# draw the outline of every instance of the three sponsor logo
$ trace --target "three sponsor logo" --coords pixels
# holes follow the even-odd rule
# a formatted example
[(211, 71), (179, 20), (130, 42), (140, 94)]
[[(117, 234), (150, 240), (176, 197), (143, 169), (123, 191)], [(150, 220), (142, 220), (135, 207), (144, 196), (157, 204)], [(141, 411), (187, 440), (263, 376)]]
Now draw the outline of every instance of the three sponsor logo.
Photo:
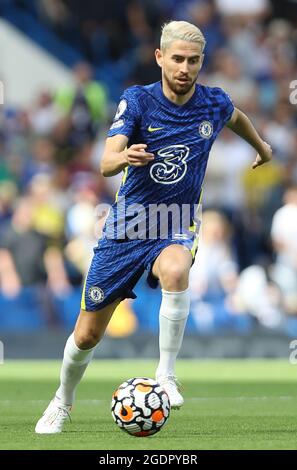
[(162, 161), (159, 161), (153, 164), (150, 169), (150, 175), (153, 180), (157, 183), (164, 184), (172, 184), (176, 183), (182, 179), (185, 175), (187, 170), (187, 165), (186, 160), (189, 154), (190, 149), (185, 145), (174, 145), (163, 148), (158, 151), (158, 156), (162, 157)]

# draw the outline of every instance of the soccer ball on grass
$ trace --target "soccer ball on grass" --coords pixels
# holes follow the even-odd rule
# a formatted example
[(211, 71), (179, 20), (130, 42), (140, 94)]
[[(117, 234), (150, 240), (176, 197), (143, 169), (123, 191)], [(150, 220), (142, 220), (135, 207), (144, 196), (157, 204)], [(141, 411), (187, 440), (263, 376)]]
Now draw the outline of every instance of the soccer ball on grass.
[(122, 383), (114, 393), (112, 397), (111, 408), (113, 419), (120, 428), (133, 436), (142, 437), (148, 436), (157, 433), (162, 428), (168, 419), (170, 412), (170, 406), (169, 399), (167, 394), (157, 381), (149, 378), (138, 377), (129, 379)]

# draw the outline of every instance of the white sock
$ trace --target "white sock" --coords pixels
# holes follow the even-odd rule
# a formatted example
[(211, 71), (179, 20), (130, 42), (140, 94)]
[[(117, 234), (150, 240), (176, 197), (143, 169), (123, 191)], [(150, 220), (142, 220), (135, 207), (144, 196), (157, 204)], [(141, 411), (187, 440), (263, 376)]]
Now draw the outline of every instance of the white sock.
[(156, 373), (156, 378), (169, 375), (174, 375), (174, 367), (177, 355), (181, 347), (186, 323), (190, 307), (190, 297), (189, 288), (180, 292), (169, 292), (162, 289), (162, 300), (159, 317), (159, 325), (160, 329), (159, 334), (159, 339), (160, 359)]
[(85, 371), (93, 356), (94, 348), (86, 350), (81, 350), (76, 346), (73, 332), (68, 339), (65, 346), (63, 361), (60, 374), (60, 385), (56, 393), (56, 398), (64, 405), (72, 405), (74, 400), (75, 393), (75, 389), (82, 378)]

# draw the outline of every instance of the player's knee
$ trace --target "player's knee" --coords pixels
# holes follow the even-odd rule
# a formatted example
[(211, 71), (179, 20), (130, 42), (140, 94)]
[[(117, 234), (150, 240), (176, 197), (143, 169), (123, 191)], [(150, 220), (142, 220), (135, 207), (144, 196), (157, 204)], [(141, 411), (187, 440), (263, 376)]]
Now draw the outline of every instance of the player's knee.
[(168, 290), (183, 290), (187, 288), (188, 284), (188, 271), (183, 268), (184, 267), (177, 264), (173, 263), (164, 268), (160, 270), (160, 281), (163, 289)]
[(77, 331), (75, 333), (75, 342), (78, 348), (83, 350), (90, 349), (96, 346), (101, 339), (101, 335), (96, 331), (92, 329), (87, 329), (89, 330)]

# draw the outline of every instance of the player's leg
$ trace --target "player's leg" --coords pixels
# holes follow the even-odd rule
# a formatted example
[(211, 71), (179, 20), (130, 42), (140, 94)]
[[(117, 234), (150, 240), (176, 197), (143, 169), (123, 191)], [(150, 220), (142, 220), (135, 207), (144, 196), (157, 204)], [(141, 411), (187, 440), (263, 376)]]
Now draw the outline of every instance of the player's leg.
[(177, 356), (182, 344), (183, 337), (190, 306), (190, 298), (188, 284), (189, 273), (192, 262), (192, 256), (190, 251), (185, 246), (174, 244), (164, 248), (154, 263), (152, 271), (155, 277), (159, 279), (162, 289), (162, 301), (159, 316), (159, 338), (160, 358), (156, 373), (156, 379), (163, 385), (169, 396), (172, 408), (179, 408), (183, 403), (183, 399), (177, 388), (174, 368)]
[[(142, 240), (134, 240), (120, 244), (113, 240), (103, 237), (94, 250), (94, 254), (85, 282), (82, 294), (81, 309), (73, 334), (68, 338), (64, 352), (64, 357), (60, 377), (61, 381), (55, 397), (46, 411), (43, 418), (37, 423), (36, 432), (51, 433), (61, 432), (63, 424), (67, 418), (74, 399), (75, 388), (80, 381), (92, 357), (95, 346), (99, 342), (103, 335), (110, 319), (115, 309), (121, 300), (125, 298), (135, 298), (133, 288), (144, 271), (143, 251), (141, 248), (143, 244)], [(53, 422), (58, 424), (54, 426)]]
[(66, 343), (60, 377), (60, 385), (56, 393), (56, 397), (65, 405), (73, 405), (75, 389), (82, 377), (88, 365), (92, 359), (95, 348), (102, 338), (113, 313), (120, 300), (116, 301), (97, 312), (89, 312), (81, 310), (76, 323), (74, 331), (70, 336)]
[(66, 342), (60, 376), (60, 385), (53, 399), (36, 425), (35, 432), (42, 434), (51, 434), (61, 432), (64, 423), (68, 418), (74, 399), (75, 390), (93, 356), (94, 350), (96, 346), (102, 338), (111, 317), (120, 300), (116, 300), (99, 311), (93, 312), (89, 312), (81, 310), (73, 332)]

